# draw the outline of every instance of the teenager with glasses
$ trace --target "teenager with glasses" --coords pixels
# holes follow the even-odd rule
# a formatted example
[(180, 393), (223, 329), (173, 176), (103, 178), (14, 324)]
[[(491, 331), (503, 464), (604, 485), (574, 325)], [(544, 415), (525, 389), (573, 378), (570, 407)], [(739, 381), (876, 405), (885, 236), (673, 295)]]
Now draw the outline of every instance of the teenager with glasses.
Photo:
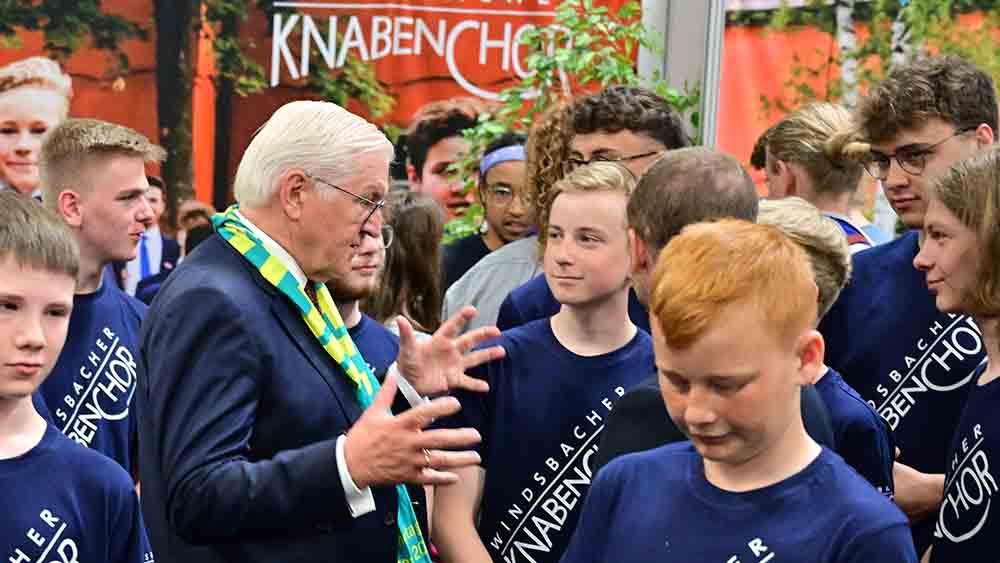
[(568, 543), (582, 506), (605, 416), (620, 396), (653, 370), (653, 351), (649, 335), (629, 321), (628, 309), (631, 263), (626, 207), (635, 183), (632, 173), (619, 164), (601, 162), (576, 169), (548, 190), (541, 234), (545, 275), (561, 307), (553, 317), (537, 320), (503, 333), (498, 341), (507, 352), (505, 358), (469, 372), (489, 382), (487, 395), (456, 394), (464, 407), (458, 415), (442, 420), (443, 426), (477, 428), (483, 437), (480, 466), (462, 469), (457, 485), (437, 488), (435, 495), (435, 540), (446, 563), (480, 563), (507, 561), (557, 562)]
[(997, 124), (997, 101), (991, 77), (970, 63), (954, 56), (922, 58), (895, 68), (860, 101), (855, 114), (856, 131), (847, 131), (830, 140), (842, 150), (861, 157), (869, 171), (880, 180), (888, 200), (910, 232), (893, 241), (854, 255), (852, 280), (819, 326), (827, 344), (827, 364), (841, 373), (853, 388), (879, 412), (894, 432), (899, 452), (894, 474), (896, 501), (911, 519), (918, 552), (924, 550), (930, 541), (933, 518), (941, 504), (947, 451), (967, 394), (967, 385), (985, 353), (979, 327), (969, 317), (939, 312), (921, 274), (912, 263), (922, 244), (919, 232), (927, 211), (926, 187), (950, 166), (992, 144)]
[(457, 240), (443, 247), (443, 290), (445, 291), (478, 261), (493, 251), (528, 234), (534, 224), (532, 211), (525, 201), (522, 194), (526, 171), (524, 146), (526, 135), (509, 131), (487, 146), (480, 161), (477, 188), (478, 200), (483, 207), (483, 221), (479, 232)]
[[(564, 170), (571, 170), (579, 164), (600, 161), (618, 163), (630, 172), (637, 181), (648, 167), (667, 150), (686, 147), (689, 143), (679, 117), (664, 100), (651, 91), (636, 87), (614, 86), (595, 94), (580, 98), (572, 105), (570, 126), (572, 133), (568, 145), (569, 153), (564, 165)], [(505, 330), (539, 318), (550, 316), (560, 309), (544, 276), (538, 276), (513, 290), (501, 305), (497, 318), (498, 329)], [(648, 332), (648, 315), (634, 292), (630, 292), (629, 307), (630, 317), (635, 324)], [(544, 194), (535, 195), (540, 199)]]

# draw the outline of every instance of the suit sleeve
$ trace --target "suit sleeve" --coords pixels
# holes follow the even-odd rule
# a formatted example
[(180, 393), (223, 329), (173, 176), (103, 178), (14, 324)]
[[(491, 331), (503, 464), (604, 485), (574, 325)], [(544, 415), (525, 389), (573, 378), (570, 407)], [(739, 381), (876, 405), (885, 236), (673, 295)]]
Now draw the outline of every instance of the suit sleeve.
[(349, 527), (351, 520), (336, 461), (336, 436), (298, 449), (281, 451), (266, 459), (250, 460), (252, 428), (267, 384), (270, 362), (259, 339), (275, 337), (255, 331), (254, 324), (229, 296), (216, 289), (196, 289), (160, 310), (167, 316), (155, 320), (144, 334), (141, 359), (148, 380), (147, 413), (158, 432), (141, 439), (158, 441), (153, 460), (163, 481), (167, 517), (174, 531), (192, 543), (204, 543), (250, 536), (256, 538), (295, 527), (320, 524)]

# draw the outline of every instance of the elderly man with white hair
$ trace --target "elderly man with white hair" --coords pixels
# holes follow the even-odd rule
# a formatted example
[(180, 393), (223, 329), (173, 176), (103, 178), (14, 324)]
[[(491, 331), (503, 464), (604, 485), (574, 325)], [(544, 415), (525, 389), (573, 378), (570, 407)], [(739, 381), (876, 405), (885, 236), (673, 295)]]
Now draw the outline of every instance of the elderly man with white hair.
[[(465, 369), (504, 354), (496, 347), (470, 352), (482, 341), (498, 334), (494, 327), (457, 336), (462, 325), (476, 313), (470, 307), (446, 322), (430, 340), (417, 343), (410, 325), (401, 319), (401, 352), (381, 388), (352, 341), (325, 285), (350, 274), (352, 260), (365, 237), (379, 237), (392, 145), (372, 124), (331, 103), (298, 101), (279, 108), (252, 140), (239, 165), (235, 183), (236, 205), (214, 218), (216, 232), (175, 270), (160, 291), (143, 324), (136, 405), (139, 423), (139, 458), (143, 509), (158, 562), (429, 562), (421, 509), (413, 502), (421, 487), (408, 488), (401, 484), (448, 484), (457, 479), (453, 469), (478, 464), (478, 454), (463, 450), (480, 440), (475, 429), (423, 430), (435, 419), (458, 411), (454, 398), (425, 399), (455, 388), (485, 391), (485, 383), (465, 376)], [(412, 407), (394, 416), (390, 410), (398, 387)]]

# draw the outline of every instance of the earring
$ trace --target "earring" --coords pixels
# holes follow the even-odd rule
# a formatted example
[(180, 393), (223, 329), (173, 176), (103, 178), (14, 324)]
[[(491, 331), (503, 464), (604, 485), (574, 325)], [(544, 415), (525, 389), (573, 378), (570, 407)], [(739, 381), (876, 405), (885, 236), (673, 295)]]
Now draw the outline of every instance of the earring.
[(489, 230), (489, 228), (488, 224), (484, 219), (480, 224), (479, 228), (479, 232), (481, 235), (485, 235)]

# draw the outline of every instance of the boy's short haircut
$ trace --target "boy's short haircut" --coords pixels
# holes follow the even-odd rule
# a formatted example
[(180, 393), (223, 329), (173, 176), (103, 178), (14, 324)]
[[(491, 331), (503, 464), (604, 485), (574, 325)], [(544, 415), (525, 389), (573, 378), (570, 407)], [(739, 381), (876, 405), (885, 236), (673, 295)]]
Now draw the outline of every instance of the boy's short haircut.
[(41, 173), (44, 190), (43, 202), (54, 209), (58, 202), (58, 193), (68, 189), (87, 190), (91, 188), (82, 178), (86, 177), (85, 170), (94, 160), (109, 156), (125, 156), (141, 158), (146, 162), (161, 162), (166, 156), (164, 149), (152, 143), (142, 134), (130, 128), (121, 125), (93, 119), (74, 118), (65, 121), (54, 129), (43, 144), (41, 152)]
[(846, 156), (827, 141), (839, 132), (849, 129), (852, 125), (851, 113), (842, 106), (824, 102), (817, 102), (805, 106), (787, 115), (767, 132), (766, 149), (775, 159), (799, 165), (808, 176), (816, 194), (839, 194), (856, 192), (864, 168), (854, 159)]
[(42, 207), (33, 199), (24, 197), (12, 191), (0, 192), (0, 261), (11, 257), (19, 266), (42, 269), (54, 274), (63, 275), (76, 279), (79, 268), (79, 252), (76, 240), (63, 221), (50, 211)]
[(709, 329), (726, 308), (733, 304), (750, 303), (757, 309), (775, 337), (788, 340), (815, 326), (818, 292), (809, 263), (804, 251), (776, 228), (734, 219), (724, 219), (715, 222), (692, 225), (672, 240), (661, 253), (653, 274), (650, 311), (654, 321), (658, 322), (667, 345), (675, 349), (687, 349)]
[(704, 147), (692, 147), (668, 151), (647, 169), (640, 180), (628, 204), (629, 225), (654, 254), (662, 248), (688, 224), (723, 218), (737, 218), (753, 222), (757, 216), (759, 195), (750, 176), (735, 158)]
[(1000, 187), (1000, 147), (993, 147), (956, 164), (928, 187), (928, 197), (940, 201), (958, 220), (975, 234), (979, 248), (979, 269), (974, 287), (970, 288), (964, 297), (968, 301), (967, 312), (975, 316), (992, 317), (1000, 315)]
[(804, 199), (797, 197), (788, 197), (778, 200), (766, 200), (761, 202), (757, 223), (764, 225), (770, 225), (776, 227), (804, 250), (809, 258), (813, 271), (819, 295), (817, 316), (820, 320), (831, 307), (849, 280), (852, 264), (849, 246), (843, 231), (836, 222), (825, 216), (815, 207)]
[(667, 149), (674, 149), (689, 146), (690, 140), (685, 132), (681, 119), (665, 99), (645, 88), (632, 86), (611, 86), (599, 92), (580, 98), (572, 104), (572, 130), (574, 135), (602, 132), (615, 133), (624, 130), (650, 138), (659, 142)]
[(997, 100), (993, 81), (987, 73), (958, 56), (948, 55), (933, 57), (923, 57), (893, 68), (885, 79), (872, 87), (868, 94), (861, 99), (856, 110), (857, 126), (861, 137), (867, 142), (878, 143), (889, 141), (902, 131), (922, 127), (929, 119), (938, 118), (958, 128), (973, 127), (986, 123), (996, 132), (998, 117)]
[(483, 101), (469, 97), (459, 97), (427, 104), (416, 111), (405, 137), (406, 151), (418, 179), (422, 179), (423, 168), (429, 151), (436, 144), (446, 138), (462, 135), (463, 131), (476, 125), (480, 114), (488, 113), (489, 107)]
[(546, 242), (549, 217), (553, 203), (560, 194), (576, 192), (597, 192), (606, 191), (622, 193), (628, 199), (634, 191), (636, 184), (634, 176), (628, 169), (621, 165), (613, 162), (597, 161), (575, 169), (552, 186), (548, 191), (542, 216), (544, 220), (539, 231), (539, 243), (543, 250)]

